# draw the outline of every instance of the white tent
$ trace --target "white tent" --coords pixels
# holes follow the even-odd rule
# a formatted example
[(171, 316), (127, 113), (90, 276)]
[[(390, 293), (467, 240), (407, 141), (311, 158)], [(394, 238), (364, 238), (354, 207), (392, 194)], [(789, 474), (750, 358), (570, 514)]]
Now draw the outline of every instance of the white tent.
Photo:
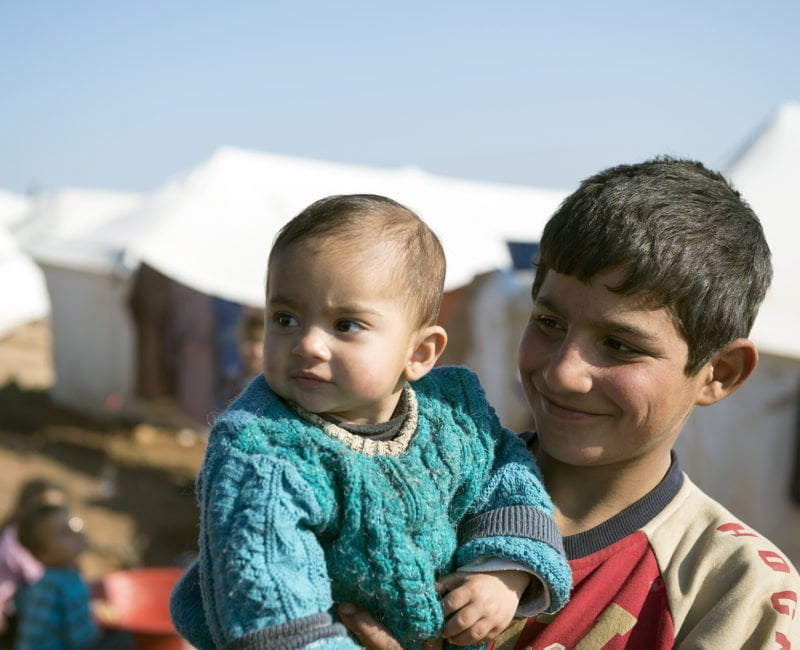
[(45, 317), (49, 311), (49, 302), (42, 272), (25, 252), (21, 250), (13, 236), (0, 224), (0, 296), (2, 296), (2, 309), (0, 309), (0, 338), (17, 327)]
[(800, 253), (798, 249), (797, 228), (800, 221), (800, 194), (797, 187), (800, 182), (800, 103), (782, 105), (727, 170), (728, 175), (759, 216), (772, 252), (774, 275), (773, 283), (754, 327), (753, 337), (763, 351), (800, 359), (800, 339), (797, 328), (800, 321)]
[(4, 226), (10, 228), (22, 221), (26, 217), (30, 210), (31, 206), (31, 200), (27, 197), (16, 194), (0, 188), (0, 226)]
[(534, 234), (564, 196), (564, 192), (442, 178), (414, 169), (387, 170), (223, 148), (193, 170), (168, 183), (140, 208), (102, 230), (101, 237), (127, 241), (125, 260), (132, 268), (142, 261), (196, 290), (253, 306), (262, 305), (266, 258), (274, 235), (285, 222), (315, 200), (331, 194), (354, 193), (377, 193), (389, 196), (418, 212), (441, 238), (448, 260), (447, 289), (467, 284), (475, 274), (510, 264), (505, 240), (529, 237)]
[(21, 246), (41, 264), (78, 269), (96, 265), (107, 258), (110, 250), (119, 249), (119, 242), (108, 242), (92, 237), (93, 233), (109, 222), (137, 208), (142, 203), (142, 195), (134, 193), (106, 190), (75, 188), (65, 188), (40, 196), (33, 202), (27, 215), (14, 226), (13, 231)]
[(696, 409), (677, 447), (685, 468), (698, 484), (721, 501), (746, 522), (778, 544), (796, 564), (800, 564), (800, 506), (789, 497), (797, 446), (800, 442), (800, 345), (798, 326), (800, 322), (800, 255), (795, 234), (800, 213), (800, 195), (796, 192), (800, 179), (800, 104), (786, 104), (778, 109), (768, 122), (754, 135), (725, 172), (760, 218), (773, 256), (774, 279), (751, 334), (761, 353), (759, 367), (742, 389), (721, 403), (706, 409)]
[(90, 234), (107, 222), (140, 205), (141, 196), (127, 192), (67, 188), (39, 198), (29, 216), (14, 229), (19, 241), (42, 269), (49, 293), (55, 378), (51, 393), (56, 401), (90, 412), (103, 413), (116, 407), (118, 396), (130, 393), (132, 379), (131, 354), (133, 335), (127, 312), (123, 307), (130, 280), (113, 272), (113, 251), (119, 250), (119, 243), (92, 239)]
[(31, 321), (40, 319), (46, 316), (49, 310), (49, 302), (42, 272), (18, 244), (15, 238), (8, 229), (21, 222), (30, 209), (30, 199), (0, 189), (0, 296), (2, 296), (2, 309), (0, 309), (0, 338), (17, 327)]
[[(143, 262), (182, 284), (203, 293), (251, 306), (262, 306), (267, 255), (273, 238), (284, 223), (314, 200), (336, 193), (381, 193), (396, 199), (418, 212), (440, 236), (448, 258), (447, 289), (467, 284), (476, 273), (511, 265), (505, 241), (535, 236), (563, 196), (563, 192), (441, 178), (415, 169), (385, 170), (223, 148), (193, 169), (168, 181), (139, 205), (74, 238), (50, 237), (28, 244), (45, 269), (54, 300), (53, 323), (57, 380), (52, 394), (59, 402), (88, 411), (106, 412), (108, 401), (138, 407), (133, 390), (132, 336), (127, 301), (131, 273)], [(63, 308), (55, 303), (62, 294)]]

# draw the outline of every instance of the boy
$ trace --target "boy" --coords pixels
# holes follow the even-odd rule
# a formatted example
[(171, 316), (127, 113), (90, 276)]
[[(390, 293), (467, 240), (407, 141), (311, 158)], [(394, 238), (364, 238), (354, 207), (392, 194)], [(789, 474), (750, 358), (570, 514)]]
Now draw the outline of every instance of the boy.
[(91, 615), (89, 588), (76, 567), (77, 558), (87, 549), (87, 542), (82, 530), (82, 522), (71, 515), (70, 511), (64, 504), (47, 504), (22, 513), (18, 525), (19, 542), (33, 554), (45, 567), (42, 577), (32, 584), (21, 587), (15, 596), (18, 624), (14, 649), (21, 650), (129, 650), (133, 647), (131, 636), (119, 631), (103, 633)]
[[(796, 571), (778, 549), (698, 489), (682, 472), (671, 449), (694, 407), (715, 404), (740, 387), (757, 364), (757, 352), (748, 335), (771, 278), (770, 253), (757, 217), (725, 179), (696, 162), (664, 158), (608, 169), (584, 181), (549, 220), (541, 239), (530, 320), (520, 345), (519, 369), (538, 432), (528, 444), (538, 461), (553, 502), (574, 577), (570, 603), (556, 615), (519, 620), (496, 639), (494, 649), (549, 648), (789, 648), (800, 639), (800, 616), (795, 616), (800, 585)], [(370, 648), (397, 648), (375, 622), (347, 607), (342, 618)]]
[[(334, 602), (355, 601), (381, 618), (409, 650), (440, 634), (445, 620), (434, 581), (458, 566), (469, 571), (446, 597), (449, 633), (458, 644), (488, 641), (508, 625), (529, 582), (526, 606), (536, 612), (559, 610), (569, 590), (570, 578), (550, 504), (523, 444), (500, 426), (473, 373), (457, 368), (432, 369), (446, 343), (446, 332), (436, 324), (446, 267), (440, 241), (414, 213), (388, 198), (372, 195), (330, 196), (311, 205), (280, 230), (268, 260), (264, 371), (215, 423), (198, 483), (201, 518), (199, 570), (190, 570), (173, 595), (171, 607), (176, 626), (195, 646), (357, 648), (329, 613)], [(203, 609), (197, 608), (198, 579)]]

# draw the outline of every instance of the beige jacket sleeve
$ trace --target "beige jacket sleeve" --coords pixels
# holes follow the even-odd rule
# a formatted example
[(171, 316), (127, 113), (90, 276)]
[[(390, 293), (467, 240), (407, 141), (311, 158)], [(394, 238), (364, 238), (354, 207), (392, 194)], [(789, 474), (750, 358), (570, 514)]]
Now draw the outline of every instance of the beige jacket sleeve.
[(800, 618), (797, 614), (800, 579), (794, 566), (770, 541), (748, 527), (698, 488), (687, 478), (678, 495), (645, 529), (659, 563), (669, 598), (675, 631), (675, 648), (715, 648), (760, 649), (767, 648), (800, 648)]

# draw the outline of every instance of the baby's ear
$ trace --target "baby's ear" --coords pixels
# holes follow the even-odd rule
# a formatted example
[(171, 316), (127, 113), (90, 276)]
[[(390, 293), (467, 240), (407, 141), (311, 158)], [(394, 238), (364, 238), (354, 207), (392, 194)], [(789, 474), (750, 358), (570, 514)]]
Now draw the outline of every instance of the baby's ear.
[(711, 405), (723, 399), (741, 387), (757, 366), (758, 354), (755, 344), (747, 338), (738, 338), (726, 345), (708, 364), (709, 379), (703, 386), (697, 404), (703, 406)]
[(433, 325), (424, 328), (419, 331), (416, 340), (415, 346), (412, 350), (404, 371), (405, 378), (409, 381), (414, 381), (423, 377), (431, 370), (438, 360), (447, 345), (447, 333), (441, 326)]

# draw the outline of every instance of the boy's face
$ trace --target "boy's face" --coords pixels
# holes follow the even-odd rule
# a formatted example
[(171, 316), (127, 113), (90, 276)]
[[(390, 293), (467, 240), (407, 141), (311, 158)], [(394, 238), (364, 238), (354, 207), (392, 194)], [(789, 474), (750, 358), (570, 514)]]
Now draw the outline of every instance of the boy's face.
[(41, 541), (41, 547), (37, 555), (45, 566), (60, 567), (73, 565), (79, 556), (89, 547), (84, 533), (82, 521), (78, 518), (73, 516), (66, 510), (59, 510), (49, 515), (40, 522), (38, 531)]
[(266, 332), (264, 346), (264, 375), (271, 388), (279, 395), (298, 404), (310, 412), (329, 415), (348, 423), (376, 423), (390, 419), (397, 404), (405, 378), (404, 371), (411, 357), (420, 330), (412, 320), (413, 316), (392, 274), (395, 254), (388, 245), (378, 242), (367, 247), (356, 244), (343, 245), (335, 240), (322, 246), (311, 242), (299, 242), (273, 256), (269, 271), (266, 306)]
[(535, 419), (541, 451), (556, 461), (575, 466), (605, 466), (644, 462), (668, 463), (669, 452), (697, 401), (708, 376), (707, 366), (689, 378), (684, 372), (688, 354), (688, 345), (675, 326), (666, 309), (651, 309), (636, 296), (625, 296), (611, 292), (607, 287), (616, 285), (622, 278), (619, 271), (603, 272), (587, 284), (573, 277), (549, 271), (534, 302), (531, 317), (520, 344), (519, 363), (522, 382)]

